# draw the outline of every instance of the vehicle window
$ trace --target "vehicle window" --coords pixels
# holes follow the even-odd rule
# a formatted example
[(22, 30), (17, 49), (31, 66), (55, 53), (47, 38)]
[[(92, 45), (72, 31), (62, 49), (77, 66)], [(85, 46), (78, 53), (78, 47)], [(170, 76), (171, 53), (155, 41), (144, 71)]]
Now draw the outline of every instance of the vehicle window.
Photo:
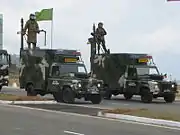
[(78, 72), (81, 73), (86, 73), (86, 71), (84, 67), (82, 66), (78, 66)]
[(60, 75), (59, 66), (53, 66), (52, 69), (52, 76), (59, 76)]
[(137, 68), (137, 71), (138, 75), (144, 75), (153, 74), (157, 74), (158, 75), (159, 74), (156, 68), (152, 67), (154, 68), (144, 67), (142, 68)]
[(61, 73), (71, 73), (69, 72), (78, 73), (87, 73), (86, 70), (85, 66), (79, 65), (75, 65), (71, 64), (73, 65), (69, 64), (62, 64), (60, 68)]
[(136, 68), (128, 68), (128, 76), (136, 76), (136, 72), (137, 74)]

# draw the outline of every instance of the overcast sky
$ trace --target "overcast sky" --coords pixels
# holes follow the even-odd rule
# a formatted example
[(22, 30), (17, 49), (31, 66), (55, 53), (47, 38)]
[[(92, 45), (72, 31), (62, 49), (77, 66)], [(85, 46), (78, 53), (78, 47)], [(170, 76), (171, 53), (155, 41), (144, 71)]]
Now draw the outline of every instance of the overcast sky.
[[(179, 48), (180, 50), (180, 2), (166, 2), (166, 0), (50, 0), (0, 0), (0, 13), (2, 13), (4, 18), (4, 48), (8, 49), (9, 52), (19, 54), (20, 38), (16, 33), (20, 30), (20, 18), (23, 17), (26, 21), (28, 18), (30, 13), (34, 13), (35, 11), (39, 11), (44, 8), (54, 8), (53, 33), (53, 48), (80, 49), (82, 53), (84, 61), (89, 69), (89, 54), (90, 48), (86, 43), (92, 29), (92, 24), (100, 21), (104, 22), (104, 26), (108, 33), (106, 38), (107, 46), (113, 52), (143, 52), (152, 54), (156, 63), (159, 67), (161, 73), (172, 73), (174, 77), (180, 79), (179, 63), (180, 55)], [(41, 29), (45, 29), (48, 33), (47, 38), (48, 47), (50, 47), (51, 27), (51, 22), (40, 22), (39, 24)], [(43, 33), (37, 37), (39, 37), (39, 46), (44, 47)]]

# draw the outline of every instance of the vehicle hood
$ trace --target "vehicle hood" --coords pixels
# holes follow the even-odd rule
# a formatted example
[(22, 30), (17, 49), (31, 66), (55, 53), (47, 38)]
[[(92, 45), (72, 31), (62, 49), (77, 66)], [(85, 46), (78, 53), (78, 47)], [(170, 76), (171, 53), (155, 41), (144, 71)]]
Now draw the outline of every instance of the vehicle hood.
[(104, 82), (101, 80), (99, 80), (95, 78), (89, 77), (88, 74), (76, 73), (72, 73), (75, 75), (71, 76), (70, 74), (65, 74), (61, 76), (61, 79), (64, 79), (62, 78), (72, 80), (77, 80), (83, 82), (88, 82), (93, 83), (100, 82)]

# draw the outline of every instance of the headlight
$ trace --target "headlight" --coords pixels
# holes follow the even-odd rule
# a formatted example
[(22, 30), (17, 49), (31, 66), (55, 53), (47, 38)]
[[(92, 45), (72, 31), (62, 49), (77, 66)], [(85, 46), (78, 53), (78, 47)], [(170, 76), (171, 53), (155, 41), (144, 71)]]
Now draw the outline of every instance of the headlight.
[(82, 87), (83, 86), (79, 83), (78, 82), (78, 87)]
[(159, 89), (158, 85), (155, 85), (155, 89)]
[(101, 84), (99, 83), (98, 82), (97, 87), (101, 87)]
[(174, 86), (176, 85), (172, 84), (172, 88), (176, 87)]

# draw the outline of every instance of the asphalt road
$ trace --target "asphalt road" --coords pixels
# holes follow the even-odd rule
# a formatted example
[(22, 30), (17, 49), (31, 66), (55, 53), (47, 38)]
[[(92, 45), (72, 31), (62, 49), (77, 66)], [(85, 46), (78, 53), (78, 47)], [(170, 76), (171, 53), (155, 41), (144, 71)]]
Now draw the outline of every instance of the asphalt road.
[(153, 135), (179, 135), (179, 130), (171, 129), (167, 129), (163, 128), (144, 125), (128, 123), (112, 120), (102, 119), (93, 117), (79, 116), (75, 115), (71, 115), (67, 113), (63, 113), (47, 112), (42, 111), (25, 109), (8, 106), (4, 106), (0, 105), (0, 118), (1, 122), (0, 127), (0, 131), (2, 135)]
[[(149, 104), (145, 104), (141, 102), (139, 97), (136, 97), (129, 101), (127, 101), (121, 96), (117, 96), (119, 97), (115, 97), (111, 100), (103, 100), (101, 104), (97, 105), (94, 105), (90, 102), (86, 102), (82, 100), (77, 100), (76, 103), (78, 105), (88, 107), (108, 108), (148, 108), (150, 110), (154, 110), (162, 112), (163, 111), (174, 113), (178, 113), (179, 115), (180, 109), (180, 101), (177, 101), (171, 104), (165, 103), (164, 100), (160, 99), (154, 100), (153, 103)], [(19, 95), (26, 95), (26, 92), (23, 90), (16, 89), (10, 88), (3, 88), (2, 91), (4, 93)], [(50, 95), (46, 95), (46, 97), (53, 99), (54, 98)]]

